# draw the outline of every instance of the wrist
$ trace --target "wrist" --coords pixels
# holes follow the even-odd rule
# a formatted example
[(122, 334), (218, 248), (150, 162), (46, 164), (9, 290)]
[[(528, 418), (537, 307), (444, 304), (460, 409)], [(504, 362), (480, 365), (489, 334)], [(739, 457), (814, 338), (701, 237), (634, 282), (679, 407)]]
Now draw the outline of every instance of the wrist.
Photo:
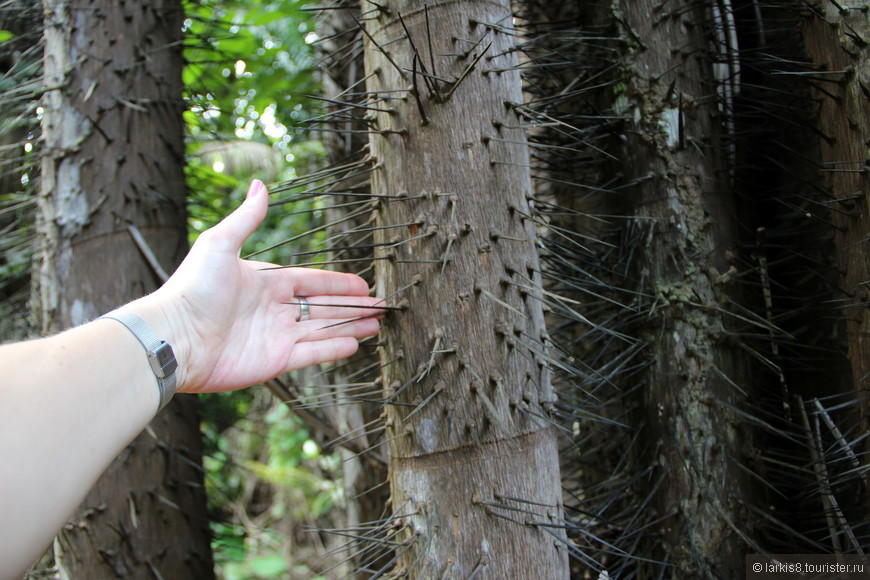
[(191, 350), (189, 341), (181, 323), (172, 313), (159, 291), (122, 306), (120, 310), (130, 311), (140, 317), (153, 331), (159, 339), (168, 343), (174, 353), (177, 366), (175, 370), (176, 379), (175, 384), (175, 392), (184, 392), (189, 375), (189, 369)]

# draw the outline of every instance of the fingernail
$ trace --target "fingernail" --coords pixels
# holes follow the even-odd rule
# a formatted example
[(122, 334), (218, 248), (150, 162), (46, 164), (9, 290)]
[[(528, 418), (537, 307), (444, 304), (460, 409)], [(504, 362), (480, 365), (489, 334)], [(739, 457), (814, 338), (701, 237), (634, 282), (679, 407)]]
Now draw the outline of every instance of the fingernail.
[(250, 185), (246, 195), (246, 199), (252, 199), (257, 196), (262, 192), (265, 191), (265, 187), (263, 183), (259, 180), (253, 180)]

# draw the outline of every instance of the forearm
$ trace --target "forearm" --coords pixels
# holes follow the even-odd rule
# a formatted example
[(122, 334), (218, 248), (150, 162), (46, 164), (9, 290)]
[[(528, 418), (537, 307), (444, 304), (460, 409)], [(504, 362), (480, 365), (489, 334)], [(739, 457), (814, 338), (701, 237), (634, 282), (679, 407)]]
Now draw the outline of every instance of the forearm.
[(0, 513), (4, 519), (0, 544), (1, 577), (18, 577), (47, 546), (110, 462), (152, 420), (158, 404), (157, 383), (141, 345), (126, 328), (113, 320), (98, 320), (53, 337), (0, 347), (0, 368), (5, 376), (0, 387)]

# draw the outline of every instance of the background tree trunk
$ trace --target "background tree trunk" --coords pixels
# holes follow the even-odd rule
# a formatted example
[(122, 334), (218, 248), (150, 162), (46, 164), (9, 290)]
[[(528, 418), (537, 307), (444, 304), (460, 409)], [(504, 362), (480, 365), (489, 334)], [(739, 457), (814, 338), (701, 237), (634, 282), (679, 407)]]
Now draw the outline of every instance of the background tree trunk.
[(553, 383), (559, 394), (558, 415), (565, 437), (560, 437), (563, 486), (569, 539), (574, 542), (571, 565), (572, 578), (598, 577), (604, 571), (612, 578), (632, 577), (643, 564), (636, 556), (651, 556), (649, 537), (659, 530), (654, 525), (646, 535), (635, 531), (657, 517), (649, 507), (661, 477), (641, 461), (630, 462), (644, 442), (628, 416), (637, 409), (636, 385), (647, 364), (647, 344), (636, 336), (639, 298), (629, 279), (641, 235), (637, 221), (619, 201), (634, 194), (633, 183), (622, 174), (623, 143), (619, 136), (625, 133), (627, 79), (620, 60), (626, 57), (616, 11), (607, 3), (560, 3), (526, 0), (519, 5), (525, 38), (523, 52), (530, 60), (522, 66), (528, 99), (522, 115), (531, 128), (533, 179), (540, 223), (546, 225), (541, 241), (549, 336), (559, 362), (553, 365)]
[[(47, 87), (43, 124), (45, 151), (39, 221), (40, 241), (36, 298), (42, 314), (42, 331), (51, 333), (86, 321), (158, 287), (162, 277), (144, 256), (148, 250), (169, 273), (187, 251), (181, 90), (181, 4), (174, 0), (146, 3), (124, 3), (83, 0), (45, 0), (45, 74)], [(56, 540), (56, 559), (61, 570), (68, 578), (208, 578), (213, 575), (201, 466), (201, 451), (195, 398), (179, 397), (115, 461)], [(146, 241), (134, 243), (135, 231)]]
[(716, 25), (727, 40), (729, 15), (711, 18), (706, 5), (697, 2), (678, 12), (666, 12), (657, 1), (617, 3), (623, 29), (626, 77), (624, 138), (618, 170), (630, 185), (616, 203), (623, 206), (619, 213), (633, 217), (632, 227), (640, 233), (632, 269), (638, 309), (647, 315), (636, 319), (635, 333), (648, 347), (650, 363), (644, 373), (633, 423), (648, 442), (637, 460), (643, 468), (657, 463), (663, 478), (654, 500), (661, 522), (662, 558), (672, 563), (675, 575), (737, 577), (742, 574), (744, 546), (739, 530), (745, 528), (742, 506), (750, 496), (745, 474), (740, 468), (742, 449), (749, 449), (733, 409), (742, 407), (748, 395), (747, 376), (738, 354), (739, 345), (726, 339), (733, 322), (727, 314), (735, 294), (727, 282), (739, 247), (729, 173), (729, 145), (722, 133), (725, 125), (719, 112), (719, 89), (736, 80), (732, 70), (722, 85), (717, 85), (710, 56)]
[[(831, 194), (839, 211), (832, 212), (842, 290), (847, 298), (842, 310), (845, 315), (849, 357), (857, 393), (866, 392), (870, 386), (870, 316), (867, 309), (870, 299), (867, 283), (870, 278), (870, 251), (867, 233), (870, 229), (870, 172), (868, 168), (868, 144), (870, 140), (870, 26), (866, 2), (816, 2), (804, 22), (803, 35), (807, 55), (815, 66), (812, 95), (819, 103), (819, 129), (821, 136), (821, 163), (819, 169), (826, 179), (826, 188)], [(864, 431), (870, 430), (870, 403), (865, 395), (860, 406)]]
[(367, 92), (401, 91), (406, 97), (372, 111), (377, 124), (369, 142), (376, 166), (372, 179), (373, 195), (382, 196), (377, 210), (376, 275), (379, 291), (404, 309), (381, 333), (393, 517), (400, 530), (395, 536), (398, 569), (414, 577), (470, 577), (485, 570), (486, 577), (568, 577), (556, 440), (549, 418), (554, 398), (543, 354), (544, 326), (535, 228), (530, 213), (529, 157), (524, 131), (513, 107), (522, 104), (509, 5), (465, 3), (426, 7), (421, 2), (382, 3), (365, 17)]
[[(841, 314), (845, 320), (845, 340), (852, 373), (852, 390), (844, 389), (847, 398), (857, 401), (857, 418), (850, 409), (836, 414), (844, 431), (870, 432), (870, 402), (867, 395), (870, 384), (870, 290), (867, 285), (870, 278), (870, 157), (870, 24), (867, 4), (858, 2), (815, 2), (803, 22), (803, 37), (806, 53), (815, 70), (810, 78), (810, 94), (818, 103), (818, 123), (820, 159), (817, 165), (826, 196), (832, 207), (830, 218), (833, 225), (839, 288), (843, 295)], [(852, 499), (841, 506), (832, 490), (822, 494), (822, 504), (826, 515), (825, 528), (830, 530), (832, 545), (838, 550), (853, 552), (862, 549), (861, 534), (870, 524), (870, 489), (865, 478), (848, 492)], [(870, 441), (865, 440), (860, 447), (865, 455), (870, 449)]]

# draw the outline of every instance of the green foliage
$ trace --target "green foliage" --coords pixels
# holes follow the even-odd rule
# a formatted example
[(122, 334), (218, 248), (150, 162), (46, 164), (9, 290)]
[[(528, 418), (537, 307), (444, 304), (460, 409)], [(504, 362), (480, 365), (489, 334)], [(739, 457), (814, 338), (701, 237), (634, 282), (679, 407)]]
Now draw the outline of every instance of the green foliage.
[[(293, 179), (324, 156), (319, 143), (309, 141), (302, 124), (317, 108), (317, 103), (306, 96), (317, 92), (309, 41), (313, 25), (312, 14), (303, 10), (307, 0), (277, 0), (261, 3), (239, 0), (220, 1), (205, 0), (188, 4), (185, 81), (188, 106), (185, 119), (189, 134), (187, 176), (190, 191), (189, 208), (192, 242), (198, 233), (216, 223), (242, 201), (251, 179), (258, 178), (267, 183)], [(283, 207), (280, 218), (273, 211), (244, 252), (263, 252), (257, 259), (279, 263), (292, 261), (288, 251), (262, 251), (310, 228), (314, 207), (313, 202), (304, 201), (291, 207)]]
[(334, 505), (340, 493), (333, 481), (322, 478), (322, 473), (335, 471), (338, 467), (336, 455), (322, 456), (318, 445), (310, 437), (300, 420), (290, 412), (286, 405), (275, 405), (263, 420), (269, 427), (266, 442), (270, 451), (265, 461), (246, 461), (246, 467), (265, 481), (284, 489), (293, 501), (272, 506), (275, 517), (290, 517), (297, 521), (313, 520), (325, 515)]
[(214, 537), (212, 544), (219, 574), (226, 580), (253, 580), (263, 578), (311, 578), (315, 575), (297, 554), (305, 551), (294, 545), (296, 535), (308, 536), (299, 524), (320, 521), (341, 498), (341, 491), (334, 475), (340, 463), (337, 456), (323, 454), (302, 423), (283, 404), (277, 403), (263, 388), (202, 397), (204, 416), (203, 424), (206, 446), (204, 460), (211, 524)]
[(17, 3), (0, 12), (0, 342), (22, 339), (31, 332), (27, 303), (30, 295), (30, 276), (34, 243), (35, 187), (38, 182), (39, 166), (39, 123), (36, 112), (41, 92), (41, 57), (39, 11), (35, 3)]
[(250, 580), (282, 578), (287, 576), (290, 569), (286, 559), (276, 552), (280, 545), (278, 534), (264, 531), (259, 539), (257, 548), (245, 538), (246, 531), (243, 526), (217, 523), (213, 525), (214, 536), (213, 546), (216, 556), (216, 563), (220, 568), (224, 580)]
[(242, 475), (239, 471), (236, 459), (236, 455), (246, 455), (257, 450), (251, 448), (250, 438), (244, 439), (239, 435), (231, 435), (231, 429), (251, 412), (253, 397), (249, 391), (237, 391), (228, 393), (200, 396), (203, 417), (201, 425), (204, 436), (204, 465), (207, 474), (206, 485), (210, 512), (219, 513), (225, 509), (233, 497), (238, 497), (242, 487)]
[[(190, 154), (186, 171), (190, 193), (188, 203), (191, 243), (200, 232), (216, 223), (241, 203), (245, 195), (251, 179), (258, 178), (269, 184), (268, 170), (244, 167), (232, 174), (222, 171), (216, 169), (212, 158), (207, 155)], [(279, 203), (270, 211), (261, 227), (254, 235), (243, 250), (243, 254), (257, 253), (256, 259), (281, 264), (292, 264), (296, 260), (292, 255), (321, 245), (327, 234), (321, 232), (296, 243), (287, 245), (283, 244), (285, 240), (299, 236), (312, 229), (312, 224), (321, 220), (322, 202), (311, 198), (305, 198), (285, 203)], [(293, 163), (283, 163), (276, 173), (276, 179), (289, 180), (297, 176), (298, 168), (310, 165), (323, 156), (322, 146), (315, 142), (300, 142), (289, 145), (287, 157), (292, 159)], [(246, 145), (242, 141), (237, 148), (230, 142), (224, 150), (224, 155), (230, 156)]]
[(188, 63), (183, 74), (191, 110), (197, 115), (194, 123), (188, 122), (193, 137), (213, 134), (224, 140), (230, 137), (276, 143), (279, 148), (285, 148), (294, 138), (294, 130), (312, 109), (305, 95), (315, 92), (316, 86), (313, 75), (313, 60), (306, 36), (313, 28), (312, 14), (303, 10), (305, 0), (275, 0), (259, 3), (244, 0), (204, 1), (189, 4), (185, 26), (188, 38), (186, 55)]
[(32, 240), (33, 236), (32, 211), (33, 201), (27, 194), (20, 192), (13, 193), (0, 193), (0, 221), (3, 225), (0, 246), (3, 255), (0, 261), (0, 289), (28, 275), (32, 256)]

